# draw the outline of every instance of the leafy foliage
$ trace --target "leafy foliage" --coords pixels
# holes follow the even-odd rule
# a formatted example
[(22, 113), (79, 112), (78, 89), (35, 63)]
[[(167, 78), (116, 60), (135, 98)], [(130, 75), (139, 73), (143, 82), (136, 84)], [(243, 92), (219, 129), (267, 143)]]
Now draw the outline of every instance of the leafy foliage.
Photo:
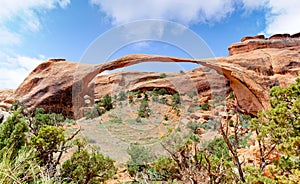
[[(74, 146), (73, 142), (71, 140), (79, 133), (80, 129), (72, 133), (70, 131), (70, 137), (67, 137), (63, 127), (65, 122), (72, 122), (59, 114), (46, 114), (43, 109), (38, 109), (32, 114), (28, 113), (20, 103), (16, 102), (12, 107), (13, 113), (5, 122), (0, 125), (0, 183), (60, 183), (67, 180), (60, 175), (59, 169), (61, 162), (61, 158), (66, 151)], [(80, 166), (92, 173), (101, 172), (102, 174), (96, 176), (92, 174), (88, 175), (90, 178), (88, 181), (96, 177), (99, 182), (103, 181), (112, 176), (113, 172), (115, 168), (112, 160), (93, 150), (91, 153), (86, 149), (84, 151), (80, 149), (80, 144), (78, 144), (78, 151), (70, 158), (84, 157), (82, 165)], [(69, 161), (70, 167), (76, 165), (72, 162)], [(75, 181), (78, 177), (74, 175), (74, 178), (68, 178)], [(99, 166), (95, 166), (95, 164), (100, 164)]]
[(54, 165), (56, 164), (54, 158), (54, 153), (58, 152), (60, 150), (60, 146), (66, 142), (63, 129), (55, 126), (51, 126), (45, 125), (39, 131), (37, 136), (34, 135), (30, 137), (32, 146), (37, 150), (38, 154), (38, 156), (42, 162), (43, 165), (48, 165), (46, 166)]
[(5, 122), (1, 124), (0, 129), (0, 158), (9, 150), (7, 149), (11, 149), (12, 151), (11, 157), (14, 158), (17, 154), (20, 149), (25, 145), (26, 141), (26, 132), (29, 130), (23, 115), (22, 113), (22, 109), (20, 106), (12, 115), (12, 116), (8, 118)]
[[(260, 170), (263, 171), (267, 165), (272, 164), (271, 166), (274, 177), (282, 183), (294, 183), (295, 178), (300, 178), (300, 128), (300, 79), (296, 79), (296, 83), (284, 88), (277, 86), (273, 87), (270, 92), (270, 99), (271, 109), (269, 110), (259, 112), (257, 117), (251, 121), (251, 128), (257, 132), (257, 139), (260, 146)], [(279, 160), (277, 158), (273, 163), (268, 160), (268, 158), (271, 154), (275, 154), (279, 151), (282, 155)]]
[(142, 145), (140, 145), (136, 143), (132, 143), (127, 150), (127, 152), (130, 156), (130, 158), (127, 162), (127, 167), (130, 175), (135, 176), (139, 174), (143, 169), (144, 168), (146, 168), (147, 163), (150, 163), (154, 158), (153, 154), (150, 149)]
[(108, 94), (107, 94), (103, 97), (102, 104), (103, 102), (103, 107), (106, 108), (104, 109), (108, 111), (113, 108), (112, 99), (110, 95)]
[(114, 165), (114, 161), (108, 157), (106, 157), (102, 154), (97, 151), (93, 150), (90, 152), (86, 149), (82, 149), (78, 148), (78, 150), (73, 154), (71, 158), (64, 162), (62, 166), (62, 176), (63, 180), (68, 182), (75, 183), (100, 183), (105, 181), (110, 178), (116, 173), (116, 169)]
[(5, 154), (2, 158), (0, 164), (0, 183), (6, 184), (11, 183), (21, 183), (27, 181), (25, 182), (32, 183), (47, 183), (49, 180), (47, 176), (48, 175), (44, 175), (43, 170), (39, 165), (35, 158), (36, 156), (35, 151), (32, 149), (24, 148), (23, 146), (23, 148), (19, 150), (17, 155), (14, 154), (15, 150), (12, 148), (7, 149)]

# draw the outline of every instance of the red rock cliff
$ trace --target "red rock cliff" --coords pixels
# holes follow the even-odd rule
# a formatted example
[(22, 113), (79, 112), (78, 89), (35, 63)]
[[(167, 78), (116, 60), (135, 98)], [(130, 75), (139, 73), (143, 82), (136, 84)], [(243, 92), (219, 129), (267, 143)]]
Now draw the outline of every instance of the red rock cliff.
[[(80, 107), (84, 106), (84, 96), (89, 95), (93, 100), (95, 95), (99, 93), (93, 89), (101, 89), (100, 80), (93, 80), (98, 74), (106, 70), (110, 70), (140, 63), (145, 62), (157, 61), (162, 62), (189, 62), (201, 64), (212, 69), (225, 76), (230, 83), (230, 87), (234, 90), (240, 108), (247, 112), (255, 115), (259, 109), (269, 108), (269, 91), (272, 86), (277, 85), (285, 86), (293, 82), (297, 75), (300, 68), (300, 56), (299, 35), (294, 35), (290, 36), (284, 35), (276, 35), (267, 39), (260, 36), (253, 38), (244, 38), (242, 43), (233, 44), (229, 47), (230, 57), (224, 57), (205, 59), (195, 59), (148, 55), (131, 55), (99, 65), (88, 65), (60, 60), (52, 60), (41, 64), (28, 76), (15, 92), (14, 97), (21, 100), (32, 109), (38, 107), (42, 107), (51, 112), (61, 112), (69, 116), (75, 116), (79, 111)], [(143, 86), (155, 84), (145, 83)], [(137, 88), (138, 83), (134, 84)]]

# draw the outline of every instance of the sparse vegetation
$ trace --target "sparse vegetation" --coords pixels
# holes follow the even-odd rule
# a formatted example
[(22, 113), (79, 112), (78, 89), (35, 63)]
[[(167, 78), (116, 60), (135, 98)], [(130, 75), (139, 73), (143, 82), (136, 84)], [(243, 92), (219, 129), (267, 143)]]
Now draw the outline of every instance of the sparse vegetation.
[[(164, 88), (156, 88), (152, 91), (120, 92), (117, 96), (116, 101), (112, 101), (110, 95), (106, 95), (86, 114), (87, 118), (94, 118), (102, 115), (101, 119), (108, 129), (120, 133), (123, 127), (130, 125), (140, 128), (159, 126), (159, 131), (164, 134), (160, 140), (163, 151), (155, 152), (149, 147), (136, 143), (132, 143), (127, 150), (130, 158), (126, 164), (127, 170), (135, 183), (153, 183), (157, 182), (166, 183), (297, 183), (300, 179), (300, 98), (300, 80), (297, 79), (296, 83), (285, 88), (273, 87), (270, 93), (271, 109), (259, 112), (256, 118), (240, 113), (233, 92), (229, 93), (225, 104), (223, 98), (207, 103), (198, 104), (198, 98), (195, 99), (196, 93), (192, 92), (185, 96), (181, 96), (177, 93), (171, 94)], [(119, 178), (115, 174), (117, 170), (112, 159), (103, 155), (96, 149), (87, 144), (97, 144), (100, 139), (90, 139), (88, 143), (76, 138), (80, 130), (70, 128), (67, 132), (65, 127), (74, 127), (75, 122), (59, 114), (48, 114), (42, 109), (37, 109), (34, 113), (30, 113), (17, 101), (12, 107), (12, 115), (0, 125), (0, 183), (102, 183), (111, 178)], [(154, 142), (159, 139), (151, 133), (147, 134), (139, 132), (142, 137), (138, 139), (131, 129), (127, 137), (121, 140), (126, 141)], [(202, 118), (202, 110), (207, 111), (216, 106), (223, 106), (225, 116)], [(183, 100), (191, 103), (190, 108), (182, 108), (182, 114), (192, 116), (180, 122), (176, 122), (176, 111)], [(252, 146), (257, 146), (252, 163), (246, 163), (240, 151), (248, 149)], [(134, 110), (133, 114), (126, 119), (123, 118), (124, 112), (117, 109), (130, 105)], [(217, 135), (212, 139), (207, 139), (205, 133), (213, 133), (208, 135)], [(158, 111), (159, 107), (167, 107), (167, 111)], [(156, 113), (163, 117), (152, 118)], [(67, 150), (70, 154), (65, 157)], [(187, 112), (194, 112), (193, 116)], [(129, 99), (129, 103), (124, 100)]]

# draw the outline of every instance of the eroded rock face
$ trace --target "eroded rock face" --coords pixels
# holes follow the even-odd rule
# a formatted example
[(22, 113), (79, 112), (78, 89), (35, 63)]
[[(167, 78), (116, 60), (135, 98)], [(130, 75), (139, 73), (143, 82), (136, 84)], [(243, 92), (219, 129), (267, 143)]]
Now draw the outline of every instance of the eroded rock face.
[[(172, 93), (188, 94), (195, 91), (196, 92), (204, 97), (211, 95), (212, 91), (216, 94), (229, 91), (229, 81), (213, 70), (209, 68), (205, 67), (201, 67), (190, 71), (182, 72), (170, 72), (166, 73), (154, 72), (118, 72), (110, 74), (104, 75), (97, 75), (94, 80), (95, 86), (95, 98), (99, 99), (107, 94), (117, 94), (122, 91), (141, 91), (152, 90), (155, 88), (163, 88)], [(222, 86), (222, 89), (212, 87), (212, 90), (211, 87), (213, 85), (218, 86)], [(166, 77), (161, 77), (162, 73), (166, 75)]]
[[(14, 97), (22, 100), (25, 104), (33, 109), (37, 107), (43, 107), (49, 112), (60, 112), (69, 116), (73, 116), (79, 113), (81, 107), (86, 106), (84, 96), (88, 95), (92, 101), (105, 93), (111, 90), (113, 84), (130, 88), (130, 90), (141, 89), (148, 87), (157, 87), (162, 86), (178, 90), (178, 86), (187, 84), (181, 81), (179, 77), (174, 77), (174, 82), (170, 81), (168, 82), (167, 78), (162, 80), (158, 79), (156, 74), (139, 75), (130, 73), (126, 74), (112, 74), (105, 76), (99, 76), (98, 74), (106, 70), (111, 70), (144, 62), (188, 62), (197, 63), (217, 71), (221, 75), (216, 75), (203, 77), (203, 72), (198, 71), (194, 74), (191, 73), (191, 81), (195, 82), (201, 86), (197, 89), (207, 89), (207, 84), (201, 80), (208, 77), (209, 88), (221, 89), (220, 85), (228, 80), (230, 81), (230, 86), (233, 90), (237, 99), (239, 107), (247, 113), (256, 114), (258, 110), (269, 108), (269, 91), (272, 86), (277, 85), (285, 86), (293, 82), (297, 75), (300, 68), (300, 59), (299, 55), (300, 51), (299, 38), (294, 35), (287, 39), (274, 39), (264, 40), (261, 36), (253, 40), (249, 39), (242, 43), (238, 43), (240, 46), (231, 46), (231, 56), (227, 57), (204, 59), (199, 59), (179, 58), (163, 56), (145, 55), (141, 54), (135, 55), (130, 55), (99, 65), (87, 65), (61, 60), (52, 60), (41, 64), (28, 76), (15, 92)], [(126, 76), (131, 76), (130, 78), (132, 83), (126, 83)], [(190, 88), (186, 86), (180, 88), (181, 90)], [(226, 79), (219, 79), (223, 74)], [(259, 44), (267, 47), (258, 47)], [(178, 85), (172, 86), (173, 82)], [(111, 86), (107, 88), (102, 85)], [(253, 41), (254, 46), (251, 45)]]
[(64, 61), (66, 60), (50, 60), (41, 64), (29, 74), (29, 75), (23, 82), (16, 90), (14, 94), (14, 98), (18, 99), (24, 103), (28, 107), (33, 110), (38, 107), (44, 108), (47, 112), (51, 112), (62, 113), (68, 116), (72, 116), (72, 86), (74, 78), (74, 73), (79, 63)]
[(243, 37), (239, 43), (235, 43), (229, 46), (228, 51), (229, 49), (229, 55), (239, 54), (240, 53), (244, 53), (255, 50), (259, 49), (274, 48), (278, 48), (278, 49), (290, 47), (299, 47), (300, 45), (300, 33), (298, 33), (293, 35), (285, 34), (276, 34), (272, 36), (269, 38), (265, 38), (264, 35), (250, 36)]
[(5, 90), (0, 90), (0, 110), (2, 109), (4, 111), (8, 111), (10, 107), (14, 100), (13, 96), (12, 98), (14, 92), (15, 91), (11, 89), (7, 89)]

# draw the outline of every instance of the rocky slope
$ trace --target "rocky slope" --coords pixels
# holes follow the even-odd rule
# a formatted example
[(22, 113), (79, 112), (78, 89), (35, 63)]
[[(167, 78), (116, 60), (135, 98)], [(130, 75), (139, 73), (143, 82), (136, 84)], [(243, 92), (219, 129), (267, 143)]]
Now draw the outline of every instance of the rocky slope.
[[(94, 80), (95, 86), (95, 98), (99, 99), (106, 94), (117, 94), (121, 91), (141, 91), (152, 90), (155, 88), (164, 88), (172, 94), (176, 92), (182, 94), (186, 94), (196, 92), (203, 97), (207, 97), (211, 95), (211, 82), (209, 81), (212, 80), (216, 83), (215, 86), (221, 86), (225, 83), (226, 87), (225, 91), (229, 91), (228, 80), (222, 81), (224, 78), (213, 70), (206, 67), (201, 67), (190, 71), (182, 72), (170, 72), (166, 73), (158, 72), (118, 72), (110, 74), (104, 75), (97, 75)], [(217, 94), (223, 92), (222, 89), (218, 89), (216, 88), (212, 91)], [(210, 80), (209, 80), (208, 76), (210, 76)]]
[(4, 110), (8, 110), (10, 106), (14, 100), (14, 98), (12, 98), (13, 93), (14, 95), (14, 90), (10, 89), (5, 89), (7, 90), (0, 90), (0, 109), (4, 111)]
[[(201, 64), (218, 72), (219, 74), (206, 75), (207, 80), (210, 88), (221, 89), (225, 89), (226, 81), (230, 81), (230, 86), (234, 92), (238, 102), (239, 107), (247, 113), (256, 114), (258, 110), (268, 108), (269, 90), (273, 85), (280, 85), (284, 86), (294, 81), (300, 69), (300, 39), (297, 35), (290, 36), (274, 36), (264, 40), (260, 36), (249, 39), (243, 39), (242, 43), (233, 44), (229, 48), (230, 56), (226, 57), (203, 59), (175, 58), (175, 57), (144, 55), (131, 55), (99, 65), (88, 65), (65, 61), (60, 59), (54, 60), (50, 60), (38, 66), (24, 81), (14, 93), (14, 98), (19, 99), (32, 109), (38, 107), (42, 107), (51, 112), (61, 112), (69, 116), (78, 116), (82, 107), (86, 106), (84, 97), (88, 95), (92, 102), (96, 96), (100, 96), (109, 90), (100, 86), (103, 84), (109, 85), (118, 83), (121, 87), (122, 79), (122, 75), (114, 74), (94, 77), (106, 70), (111, 70), (144, 62), (189, 62)], [(167, 82), (167, 80), (158, 80), (156, 75), (153, 80), (142, 80), (142, 75), (139, 83), (139, 77), (133, 77), (133, 83), (123, 85), (125, 88), (130, 87), (130, 90), (146, 88), (144, 87), (166, 86), (171, 89), (177, 89), (176, 86), (172, 88), (172, 84), (181, 81), (175, 78), (174, 82)], [(197, 71), (193, 76), (197, 82), (201, 79), (201, 72)], [(181, 82), (176, 85), (180, 86), (187, 83)], [(207, 85), (201, 80), (200, 86)], [(226, 77), (222, 79), (222, 74)], [(151, 77), (152, 73), (147, 76)]]

